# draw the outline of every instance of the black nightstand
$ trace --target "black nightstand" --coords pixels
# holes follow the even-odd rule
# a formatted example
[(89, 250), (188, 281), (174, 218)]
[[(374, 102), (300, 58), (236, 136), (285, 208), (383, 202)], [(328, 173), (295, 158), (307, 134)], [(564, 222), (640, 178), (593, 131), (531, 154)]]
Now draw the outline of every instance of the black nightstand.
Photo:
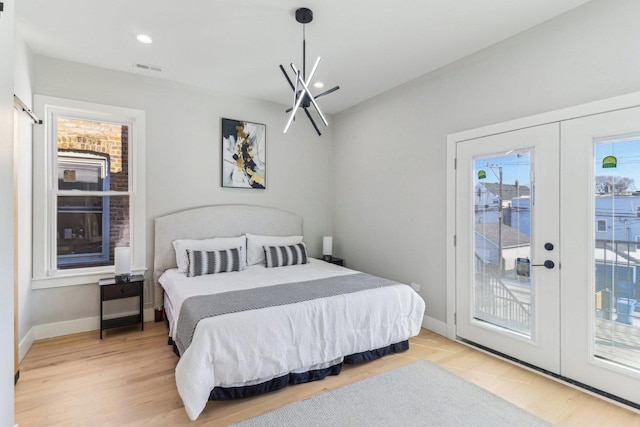
[(344, 260), (340, 258), (335, 257), (331, 257), (329, 260), (323, 259), (324, 260), (327, 262), (337, 265), (342, 266), (344, 266)]
[[(144, 276), (140, 275), (133, 275), (128, 283), (116, 283), (114, 278), (102, 279), (99, 281), (100, 291), (100, 340), (103, 337), (103, 330), (128, 325), (140, 323), (142, 332), (144, 330), (143, 303)], [(127, 298), (139, 297), (139, 314), (107, 319), (102, 318), (104, 314), (103, 307), (105, 301)]]

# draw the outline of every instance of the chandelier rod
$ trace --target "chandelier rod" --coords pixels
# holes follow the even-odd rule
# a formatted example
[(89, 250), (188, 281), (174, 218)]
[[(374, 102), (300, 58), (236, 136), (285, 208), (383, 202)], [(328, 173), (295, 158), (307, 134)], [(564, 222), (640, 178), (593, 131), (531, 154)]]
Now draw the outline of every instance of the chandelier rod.
[(306, 82), (306, 33), (305, 28), (306, 30), (306, 24), (303, 23), (303, 78)]

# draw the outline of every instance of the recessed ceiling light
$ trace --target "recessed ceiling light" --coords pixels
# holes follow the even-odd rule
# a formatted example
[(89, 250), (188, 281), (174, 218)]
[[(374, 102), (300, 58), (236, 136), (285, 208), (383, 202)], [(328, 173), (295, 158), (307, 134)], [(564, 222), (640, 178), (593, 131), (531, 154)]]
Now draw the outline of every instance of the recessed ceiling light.
[(147, 44), (151, 44), (153, 41), (150, 36), (143, 34), (138, 34), (137, 36), (136, 34), (136, 38), (140, 43)]
[(315, 84), (314, 82), (314, 87), (317, 88), (323, 88), (324, 86), (325, 85), (321, 82), (316, 82)]

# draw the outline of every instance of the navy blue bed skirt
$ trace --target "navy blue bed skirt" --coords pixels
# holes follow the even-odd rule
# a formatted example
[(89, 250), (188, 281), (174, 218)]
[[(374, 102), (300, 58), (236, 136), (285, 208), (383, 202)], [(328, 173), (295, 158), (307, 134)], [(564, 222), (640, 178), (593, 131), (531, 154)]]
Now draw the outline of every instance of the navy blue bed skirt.
[[(357, 364), (375, 360), (389, 354), (404, 352), (409, 349), (409, 342), (406, 340), (385, 347), (369, 351), (354, 354), (344, 357), (344, 362), (326, 368), (308, 371), (301, 373), (290, 373), (259, 384), (237, 387), (216, 387), (210, 392), (209, 400), (232, 400), (246, 398), (281, 389), (287, 386), (321, 380), (330, 375), (339, 375), (342, 369), (343, 363), (352, 364)], [(175, 344), (170, 337), (168, 344), (172, 345), (175, 353), (180, 356)]]
[(339, 363), (327, 368), (309, 371), (301, 373), (292, 373), (261, 383), (253, 385), (237, 387), (216, 387), (210, 392), (209, 400), (232, 400), (246, 398), (282, 389), (287, 386), (324, 379), (327, 375), (338, 375), (341, 371), (343, 364)]

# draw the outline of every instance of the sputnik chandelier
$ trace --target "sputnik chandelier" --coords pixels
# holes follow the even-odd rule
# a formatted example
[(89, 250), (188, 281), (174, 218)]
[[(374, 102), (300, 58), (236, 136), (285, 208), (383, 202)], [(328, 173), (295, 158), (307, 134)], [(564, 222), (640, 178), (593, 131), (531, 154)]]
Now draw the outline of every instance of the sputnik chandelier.
[(321, 58), (318, 57), (308, 76), (306, 74), (306, 50), (305, 25), (313, 20), (313, 12), (307, 8), (298, 8), (295, 13), (296, 21), (303, 24), (303, 55), (302, 70), (298, 69), (292, 62), (290, 65), (294, 75), (295, 84), (289, 76), (284, 67), (280, 65), (281, 70), (290, 86), (293, 91), (293, 106), (285, 112), (290, 113), (289, 118), (283, 133), (287, 133), (294, 119), (299, 108), (303, 109), (306, 115), (315, 129), (318, 135), (322, 135), (309, 110), (312, 105), (320, 117), (325, 126), (328, 126), (328, 122), (316, 102), (316, 100), (329, 94), (339, 89), (338, 85), (324, 92), (314, 96), (309, 89)]

